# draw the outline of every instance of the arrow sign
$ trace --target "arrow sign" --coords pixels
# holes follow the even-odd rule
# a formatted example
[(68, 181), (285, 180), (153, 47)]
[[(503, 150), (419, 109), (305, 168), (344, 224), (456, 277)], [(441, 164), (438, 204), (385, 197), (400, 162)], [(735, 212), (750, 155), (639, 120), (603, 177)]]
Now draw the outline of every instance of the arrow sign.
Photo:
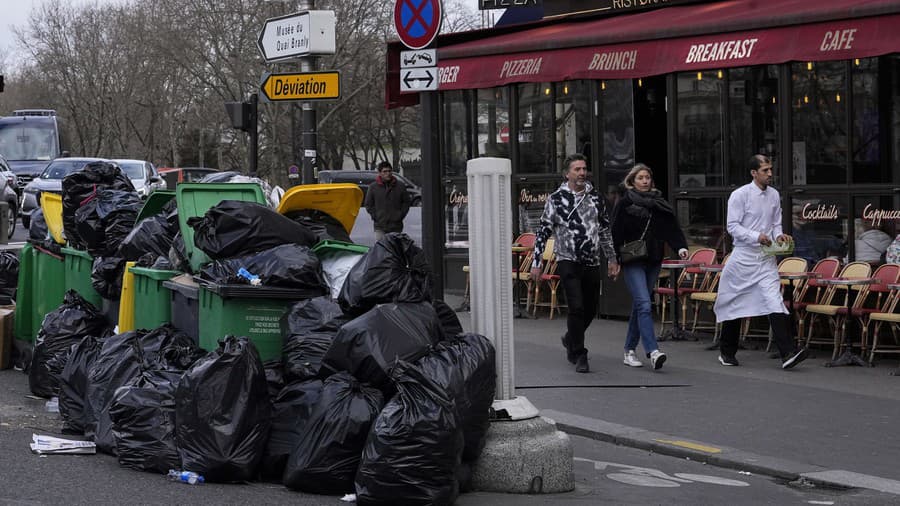
[(267, 20), (258, 37), (258, 49), (265, 60), (269, 62), (290, 60), (312, 54), (334, 54), (336, 49), (335, 34), (336, 17), (333, 11), (306, 11)]
[(438, 73), (436, 67), (425, 68), (401, 69), (401, 83), (400, 92), (411, 91), (434, 91), (438, 89)]
[(328, 71), (326, 72), (290, 73), (278, 74), (264, 74), (260, 84), (260, 89), (264, 99), (274, 102), (283, 101), (340, 99), (340, 73), (336, 71)]

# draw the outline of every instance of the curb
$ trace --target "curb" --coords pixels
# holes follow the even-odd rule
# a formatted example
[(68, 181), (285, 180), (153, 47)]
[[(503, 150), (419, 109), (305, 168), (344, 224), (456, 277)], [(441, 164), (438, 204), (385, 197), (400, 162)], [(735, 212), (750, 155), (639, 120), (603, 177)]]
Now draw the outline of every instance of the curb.
[(601, 420), (553, 410), (542, 410), (540, 415), (554, 420), (558, 429), (566, 433), (623, 446), (636, 448), (674, 457), (683, 458), (725, 468), (733, 469), (790, 481), (802, 480), (823, 487), (840, 489), (863, 488), (900, 495), (900, 482), (894, 480), (840, 470), (834, 470), (814, 465), (765, 456), (725, 446), (713, 446), (706, 443), (608, 422)]

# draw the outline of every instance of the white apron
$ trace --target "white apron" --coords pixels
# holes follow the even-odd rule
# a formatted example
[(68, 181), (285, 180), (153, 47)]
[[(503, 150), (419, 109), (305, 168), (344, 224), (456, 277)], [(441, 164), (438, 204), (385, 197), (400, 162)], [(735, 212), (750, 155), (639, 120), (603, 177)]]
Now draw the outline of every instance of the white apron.
[(775, 257), (763, 255), (759, 247), (739, 246), (733, 250), (721, 274), (714, 310), (717, 322), (722, 322), (747, 317), (767, 315), (773, 313), (788, 313), (783, 301), (779, 276)]

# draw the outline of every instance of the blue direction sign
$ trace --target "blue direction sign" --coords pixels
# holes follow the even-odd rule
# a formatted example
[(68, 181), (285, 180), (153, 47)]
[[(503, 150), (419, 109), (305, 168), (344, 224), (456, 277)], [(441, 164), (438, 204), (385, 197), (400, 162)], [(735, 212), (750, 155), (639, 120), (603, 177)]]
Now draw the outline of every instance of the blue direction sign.
[(441, 0), (396, 0), (394, 11), (394, 21), (396, 30), (402, 43), (411, 49), (421, 49), (427, 47), (439, 33), (442, 21), (442, 11)]

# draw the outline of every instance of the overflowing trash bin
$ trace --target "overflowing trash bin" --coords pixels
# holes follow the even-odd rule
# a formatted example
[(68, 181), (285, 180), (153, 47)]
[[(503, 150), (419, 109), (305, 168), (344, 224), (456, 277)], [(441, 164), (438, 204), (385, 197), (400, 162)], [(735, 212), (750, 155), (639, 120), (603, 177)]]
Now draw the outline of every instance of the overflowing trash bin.
[[(289, 189), (278, 204), (255, 183), (184, 183), (173, 193), (152, 196), (139, 210), (115, 169), (101, 163), (64, 185), (61, 222), (68, 244), (55, 254), (46, 234), (28, 244), (19, 257), (17, 308), (29, 314), (15, 330), (36, 340), (29, 372), (34, 395), (58, 397), (64, 431), (93, 440), (98, 451), (116, 455), (120, 464), (133, 469), (208, 482), (272, 481), (297, 491), (338, 495), (355, 493), (359, 504), (451, 504), (460, 492), (459, 471), (477, 459), (483, 447), (496, 380), (494, 349), (487, 337), (464, 333), (456, 314), (444, 302), (432, 299), (432, 272), (423, 251), (405, 234), (388, 234), (370, 248), (349, 241), (363, 195), (356, 185), (315, 185)], [(64, 281), (65, 296), (42, 291), (37, 279), (54, 274)], [(114, 318), (106, 304), (121, 305)]]

